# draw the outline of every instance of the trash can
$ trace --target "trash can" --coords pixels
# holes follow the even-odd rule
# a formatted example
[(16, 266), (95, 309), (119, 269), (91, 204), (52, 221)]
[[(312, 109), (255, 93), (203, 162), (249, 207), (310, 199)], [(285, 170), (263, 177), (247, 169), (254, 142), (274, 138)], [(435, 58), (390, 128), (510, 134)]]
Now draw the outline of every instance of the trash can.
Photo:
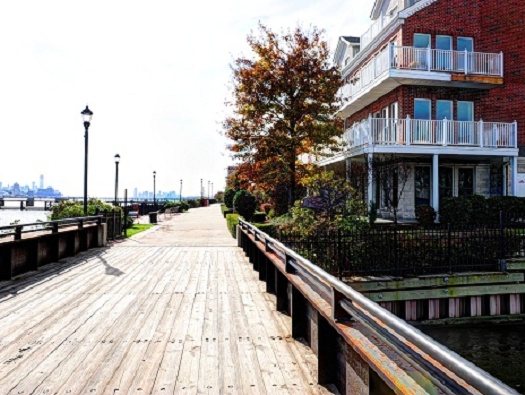
[(155, 211), (153, 212), (149, 212), (149, 221), (152, 225), (153, 224), (157, 223), (157, 212)]

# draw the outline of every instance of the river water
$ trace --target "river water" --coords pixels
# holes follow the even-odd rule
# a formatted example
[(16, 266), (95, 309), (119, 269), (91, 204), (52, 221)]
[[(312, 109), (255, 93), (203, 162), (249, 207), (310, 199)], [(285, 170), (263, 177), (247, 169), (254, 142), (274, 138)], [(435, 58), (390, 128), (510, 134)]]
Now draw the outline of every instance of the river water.
[(27, 223), (34, 223), (40, 221), (48, 221), (48, 215), (51, 213), (48, 211), (34, 211), (24, 210), (24, 211), (13, 209), (0, 209), (0, 226), (7, 226), (11, 224), (16, 221), (19, 221), (20, 224)]
[(425, 333), (497, 378), (521, 393), (525, 393), (525, 323), (518, 324), (499, 324), (471, 327), (435, 326), (418, 328)]

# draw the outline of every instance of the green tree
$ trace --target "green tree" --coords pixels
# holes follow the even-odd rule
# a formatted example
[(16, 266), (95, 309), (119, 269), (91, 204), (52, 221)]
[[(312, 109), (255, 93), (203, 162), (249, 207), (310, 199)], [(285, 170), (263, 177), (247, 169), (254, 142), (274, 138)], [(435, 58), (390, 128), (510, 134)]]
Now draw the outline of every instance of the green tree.
[(236, 192), (233, 200), (233, 204), (235, 211), (245, 218), (248, 222), (251, 220), (255, 211), (257, 204), (256, 197), (247, 190), (240, 190)]
[[(240, 160), (238, 171), (250, 172), (248, 178), (275, 199), (279, 199), (283, 190), (287, 191), (287, 208), (291, 207), (296, 199), (297, 187), (302, 177), (311, 173), (312, 166), (298, 159), (304, 154), (318, 154), (325, 148), (338, 149), (337, 137), (342, 129), (339, 120), (334, 115), (339, 107), (337, 92), (341, 84), (340, 70), (331, 65), (329, 47), (322, 37), (324, 32), (314, 27), (306, 31), (298, 27), (278, 35), (260, 23), (259, 36), (249, 35), (247, 41), (253, 53), (252, 58), (242, 57), (236, 59), (233, 65), (233, 100), (227, 103), (233, 110), (233, 115), (223, 122), (224, 134), (233, 141), (229, 147), (234, 158)], [(275, 202), (276, 208), (281, 206)]]
[(232, 189), (226, 189), (226, 190), (224, 194), (224, 202), (225, 206), (229, 208), (233, 208), (234, 207), (233, 204), (234, 197), (237, 191), (238, 190)]

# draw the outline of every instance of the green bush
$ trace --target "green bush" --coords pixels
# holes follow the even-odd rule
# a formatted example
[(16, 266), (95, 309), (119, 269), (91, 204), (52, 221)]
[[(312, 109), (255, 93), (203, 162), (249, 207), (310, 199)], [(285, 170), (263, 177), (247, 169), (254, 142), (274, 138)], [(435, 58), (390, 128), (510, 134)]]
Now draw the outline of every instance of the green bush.
[(238, 214), (227, 214), (226, 216), (226, 220), (228, 229), (234, 238), (236, 238), (236, 227), (239, 222), (239, 219), (240, 215)]
[(266, 222), (266, 214), (261, 212), (255, 212), (252, 217), (252, 222), (257, 223), (262, 223)]
[(189, 204), (184, 201), (183, 201), (181, 202), (180, 203), (181, 211), (188, 211), (190, 207)]
[[(67, 218), (82, 217), (84, 216), (83, 202), (71, 200), (61, 201), (57, 204), (53, 206), (51, 211), (50, 218), (51, 220), (55, 220)], [(115, 207), (100, 200), (96, 199), (88, 199), (88, 215), (91, 216), (95, 215), (97, 212), (110, 211), (114, 209), (121, 211), (119, 207)]]
[(416, 217), (417, 222), (424, 227), (432, 226), (435, 223), (436, 215), (434, 208), (429, 205), (424, 204), (416, 207), (415, 211)]
[(255, 196), (246, 190), (240, 190), (236, 192), (233, 201), (233, 206), (236, 212), (238, 213), (248, 221), (251, 221), (256, 208), (257, 204)]
[(253, 223), (253, 225), (269, 236), (273, 238), (277, 238), (277, 229), (275, 225), (270, 223)]
[(225, 204), (227, 208), (233, 208), (233, 201), (237, 190), (233, 189), (226, 189), (225, 193), (224, 194), (224, 204)]
[(190, 208), (195, 208), (200, 207), (200, 199), (190, 199), (186, 201), (188, 202), (187, 203)]

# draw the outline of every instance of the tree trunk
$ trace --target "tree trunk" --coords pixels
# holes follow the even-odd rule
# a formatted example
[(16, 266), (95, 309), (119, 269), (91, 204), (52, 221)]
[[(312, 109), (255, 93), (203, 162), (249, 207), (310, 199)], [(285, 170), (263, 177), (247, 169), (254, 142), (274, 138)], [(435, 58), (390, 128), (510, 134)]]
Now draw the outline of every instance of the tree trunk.
[(296, 179), (296, 173), (295, 150), (294, 150), (290, 163), (289, 170), (290, 168), (290, 175), (289, 196), (288, 206), (289, 210), (293, 206), (295, 202), (296, 188), (296, 182), (295, 177)]

